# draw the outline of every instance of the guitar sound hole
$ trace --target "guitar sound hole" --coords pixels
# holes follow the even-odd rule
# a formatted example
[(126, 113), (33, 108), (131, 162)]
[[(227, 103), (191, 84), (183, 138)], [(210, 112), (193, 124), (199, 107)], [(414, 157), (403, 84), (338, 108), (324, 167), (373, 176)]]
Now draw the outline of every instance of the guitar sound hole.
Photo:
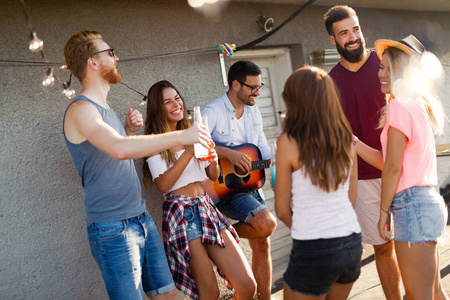
[(239, 177), (234, 174), (231, 174), (231, 173), (225, 176), (225, 184), (228, 189), (237, 189), (241, 187), (247, 183), (249, 181), (250, 177), (250, 176), (243, 177)]
[(232, 169), (233, 173), (240, 177), (244, 177), (248, 175), (250, 173), (248, 172), (247, 172), (242, 169), (241, 168), (234, 165), (233, 164)]

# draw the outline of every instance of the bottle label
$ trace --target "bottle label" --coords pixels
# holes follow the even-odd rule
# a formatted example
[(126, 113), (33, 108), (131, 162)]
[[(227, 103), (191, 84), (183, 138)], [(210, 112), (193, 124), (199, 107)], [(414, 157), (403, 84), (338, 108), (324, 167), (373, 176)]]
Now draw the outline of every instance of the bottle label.
[(203, 144), (197, 143), (195, 145), (194, 143), (194, 148), (195, 156), (196, 158), (200, 158), (207, 157), (209, 153), (207, 148), (202, 145)]

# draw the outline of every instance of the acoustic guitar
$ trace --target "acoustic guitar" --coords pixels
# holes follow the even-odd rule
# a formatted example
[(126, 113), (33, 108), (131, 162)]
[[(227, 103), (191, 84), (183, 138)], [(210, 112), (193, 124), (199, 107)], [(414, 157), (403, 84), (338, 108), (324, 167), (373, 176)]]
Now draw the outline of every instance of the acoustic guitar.
[(213, 201), (220, 199), (221, 201), (225, 201), (240, 192), (256, 190), (262, 187), (265, 182), (265, 173), (264, 169), (270, 167), (270, 160), (263, 160), (259, 148), (253, 144), (248, 143), (237, 146), (224, 146), (226, 147), (245, 154), (251, 159), (251, 170), (248, 172), (243, 171), (242, 169), (234, 165), (228, 160), (223, 158), (219, 160), (220, 174), (218, 180), (214, 181), (208, 180), (203, 183), (203, 188)]

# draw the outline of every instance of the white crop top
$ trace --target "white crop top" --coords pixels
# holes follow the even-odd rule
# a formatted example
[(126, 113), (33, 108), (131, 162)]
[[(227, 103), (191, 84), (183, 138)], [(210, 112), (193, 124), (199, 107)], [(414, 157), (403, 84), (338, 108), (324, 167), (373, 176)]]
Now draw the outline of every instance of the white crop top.
[[(170, 188), (168, 192), (178, 189), (187, 185), (194, 182), (202, 182), (208, 179), (205, 169), (210, 163), (205, 163), (201, 161), (197, 164), (194, 158), (192, 158), (174, 185)], [(168, 170), (172, 166), (171, 164), (168, 168), (165, 161), (161, 156), (162, 155), (158, 154), (148, 158), (147, 161), (150, 171), (152, 175), (153, 181)], [(178, 159), (182, 154), (185, 150), (183, 149), (176, 152), (176, 158)]]
[(361, 231), (356, 215), (348, 196), (349, 184), (349, 180), (339, 186), (336, 191), (327, 192), (312, 184), (309, 176), (304, 176), (303, 167), (292, 173), (291, 203), (292, 211), (292, 215), (291, 238), (299, 240), (310, 240), (324, 238), (334, 238), (347, 236), (353, 233), (360, 233)]

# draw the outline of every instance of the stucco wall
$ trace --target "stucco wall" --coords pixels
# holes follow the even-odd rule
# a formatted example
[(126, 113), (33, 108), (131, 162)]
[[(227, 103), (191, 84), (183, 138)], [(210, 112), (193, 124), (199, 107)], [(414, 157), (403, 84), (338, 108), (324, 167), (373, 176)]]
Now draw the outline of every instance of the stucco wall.
[[(63, 140), (61, 122), (68, 100), (62, 95), (60, 87), (44, 88), (41, 83), (46, 67), (0, 62), (0, 258), (0, 299), (107, 299), (99, 270), (91, 257), (85, 232), (83, 199), (84, 195), (79, 179)], [(277, 26), (298, 7), (287, 5), (238, 3), (229, 5), (219, 18), (207, 19), (191, 10), (184, 0), (165, 1), (109, 0), (90, 1), (86, 0), (70, 1), (27, 1), (29, 16), (39, 37), (44, 40), (46, 55), (50, 61), (63, 62), (62, 48), (69, 37), (82, 29), (98, 30), (121, 59), (211, 47), (224, 42), (242, 45), (264, 34), (256, 23), (258, 16), (264, 14), (274, 18)], [(174, 83), (185, 97), (189, 107), (204, 104), (227, 90), (222, 83), (217, 53), (196, 52), (189, 55), (165, 57), (132, 62), (119, 62), (118, 69), (125, 83), (145, 94), (152, 83), (166, 78)], [(399, 39), (411, 33), (431, 39), (430, 47), (449, 65), (450, 23), (449, 13), (427, 13), (357, 9), (369, 47), (378, 38)], [(300, 45), (305, 61), (309, 61), (308, 55), (312, 50), (331, 48), (323, 25), (322, 16), (327, 8), (314, 6), (306, 10), (279, 32), (259, 46)], [(30, 60), (41, 61), (39, 54), (28, 52), (29, 32), (19, 1), (0, 1), (0, 60)], [(137, 108), (142, 97), (121, 85), (111, 86), (109, 101), (122, 119), (129, 107)], [(157, 224), (161, 224), (162, 194), (156, 189), (142, 189), (147, 205)], [(450, 162), (446, 159), (444, 165), (439, 167), (440, 184), (449, 183)], [(449, 96), (440, 91), (448, 115), (450, 113)], [(450, 131), (447, 124), (447, 134), (437, 142), (450, 144)], [(57, 71), (58, 76), (67, 81), (69, 72)], [(135, 161), (139, 174), (143, 162)], [(448, 65), (445, 69), (447, 74), (446, 85), (450, 82)], [(73, 86), (79, 93), (80, 85), (75, 81)], [(293, 67), (301, 66), (293, 60)]]

